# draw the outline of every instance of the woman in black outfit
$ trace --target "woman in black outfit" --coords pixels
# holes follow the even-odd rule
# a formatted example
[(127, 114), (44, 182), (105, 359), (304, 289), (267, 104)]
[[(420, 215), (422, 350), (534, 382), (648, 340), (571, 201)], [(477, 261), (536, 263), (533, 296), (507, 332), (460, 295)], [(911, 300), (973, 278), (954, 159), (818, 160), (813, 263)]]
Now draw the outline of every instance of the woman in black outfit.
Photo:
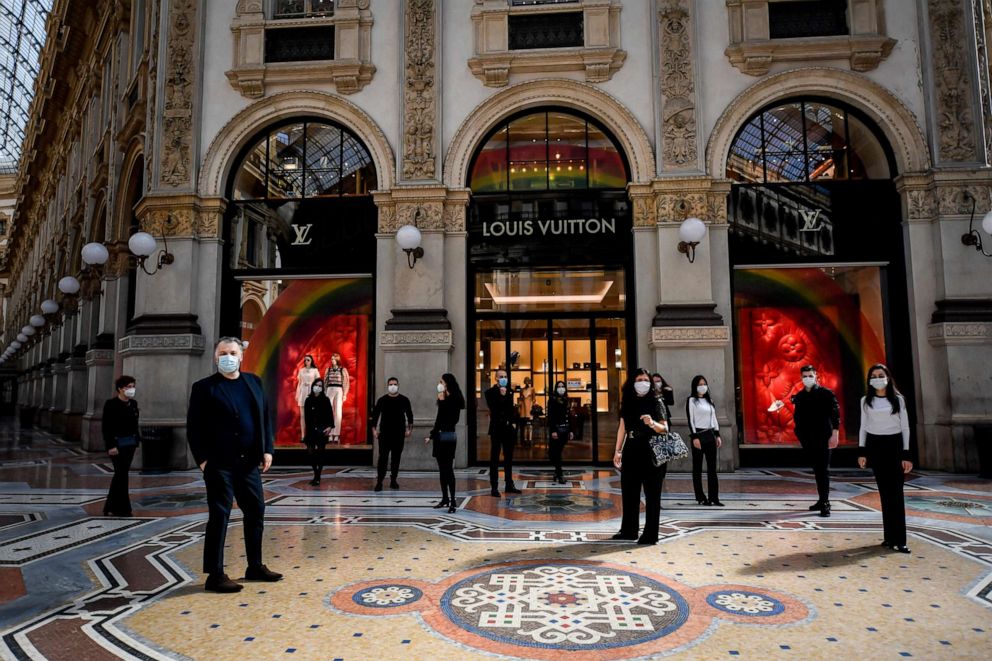
[[(658, 540), (663, 480), (667, 470), (667, 463), (657, 468), (653, 463), (653, 453), (649, 444), (650, 437), (666, 432), (669, 428), (667, 410), (659, 394), (652, 386), (650, 373), (646, 369), (638, 368), (623, 387), (614, 464), (621, 472), (622, 510), (622, 522), (620, 531), (613, 536), (614, 540), (637, 540), (637, 544), (656, 544)], [(645, 494), (646, 514), (644, 531), (638, 539), (640, 496), (642, 486)]]
[(674, 390), (662, 376), (661, 374), (656, 372), (651, 375), (652, 383), (656, 393), (661, 397), (666, 406), (674, 406)]
[(570, 428), (568, 401), (566, 395), (566, 384), (562, 381), (556, 381), (555, 390), (548, 398), (547, 418), (550, 442), (549, 447), (551, 460), (554, 466), (555, 472), (553, 481), (560, 484), (565, 484), (562, 466), (562, 454), (565, 443), (575, 437)]
[(325, 447), (334, 426), (334, 416), (330, 400), (324, 393), (324, 381), (318, 378), (311, 385), (310, 392), (304, 403), (304, 421), (306, 433), (304, 440), (311, 462), (314, 477), (309, 483), (313, 486), (319, 486), (323, 467), (322, 461)]
[[(686, 401), (686, 413), (690, 434), (693, 467), (692, 471), (694, 492), (698, 505), (724, 507), (719, 498), (719, 490), (717, 472), (717, 451), (722, 445), (715, 407), (708, 389), (708, 383), (703, 375), (696, 375), (692, 380), (690, 390), (691, 394)], [(702, 464), (704, 457), (706, 461), (709, 496), (704, 493), (702, 486)]]
[(106, 401), (103, 409), (102, 432), (106, 449), (113, 461), (114, 473), (104, 507), (104, 516), (132, 516), (132, 510), (128, 490), (128, 474), (139, 440), (139, 411), (137, 402), (133, 399), (135, 395), (135, 377), (123, 375), (115, 380), (116, 396)]
[(436, 459), (438, 464), (442, 498), (433, 508), (437, 509), (447, 506), (449, 514), (456, 512), (455, 481), (453, 463), (457, 443), (455, 433), (455, 428), (459, 420), (461, 411), (465, 406), (465, 399), (455, 378), (451, 373), (444, 373), (437, 386), (437, 412), (434, 425), (424, 443), (434, 442), (432, 454)]

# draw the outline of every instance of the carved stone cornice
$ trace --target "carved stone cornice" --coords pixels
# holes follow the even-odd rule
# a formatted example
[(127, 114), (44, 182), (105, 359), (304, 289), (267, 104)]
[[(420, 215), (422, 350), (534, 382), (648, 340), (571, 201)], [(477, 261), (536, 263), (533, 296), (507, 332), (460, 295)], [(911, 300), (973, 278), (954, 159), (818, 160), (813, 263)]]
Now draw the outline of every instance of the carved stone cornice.
[(417, 330), (413, 331), (380, 331), (379, 336), (379, 347), (384, 351), (401, 351), (405, 352), (416, 351), (451, 351), (453, 347), (454, 333), (450, 330)]
[(963, 346), (992, 344), (992, 322), (946, 322), (929, 324), (927, 330), (927, 341), (932, 346)]
[(204, 352), (206, 344), (204, 335), (186, 334), (173, 335), (129, 335), (119, 340), (118, 351), (124, 357), (139, 355), (166, 354), (171, 355), (200, 355)]
[(940, 162), (974, 163), (978, 160), (972, 87), (974, 80), (974, 72), (968, 46), (971, 42), (962, 0), (928, 0), (932, 71), (936, 105), (935, 120), (937, 131), (937, 157)]
[(170, 238), (215, 238), (220, 236), (221, 221), (227, 204), (222, 198), (204, 198), (194, 195), (160, 196), (149, 195), (142, 198), (135, 211), (143, 231), (148, 232), (154, 236), (166, 236)]
[(660, 77), (662, 107), (661, 164), (664, 171), (687, 170), (698, 170), (697, 121), (694, 64), (693, 3), (689, 0), (666, 0), (660, 7), (658, 11), (660, 55), (661, 62)]
[(405, 66), (403, 124), (403, 148), (402, 175), (405, 180), (436, 179), (436, 146), (435, 127), (437, 123), (437, 89), (435, 84), (437, 77), (436, 0), (407, 0), (405, 18)]
[[(389, 191), (377, 191), (373, 193), (373, 199), (378, 208), (378, 233), (391, 233), (408, 224), (415, 225), (422, 231), (445, 230), (447, 218), (457, 223), (457, 214), (455, 210), (464, 196), (459, 196), (446, 205), (448, 196), (446, 188), (440, 186), (405, 186), (393, 188)], [(464, 224), (464, 210), (460, 221)]]
[(650, 346), (654, 349), (687, 348), (714, 347), (724, 347), (730, 344), (731, 335), (729, 326), (688, 326), (682, 327), (671, 326), (667, 327), (652, 327)]

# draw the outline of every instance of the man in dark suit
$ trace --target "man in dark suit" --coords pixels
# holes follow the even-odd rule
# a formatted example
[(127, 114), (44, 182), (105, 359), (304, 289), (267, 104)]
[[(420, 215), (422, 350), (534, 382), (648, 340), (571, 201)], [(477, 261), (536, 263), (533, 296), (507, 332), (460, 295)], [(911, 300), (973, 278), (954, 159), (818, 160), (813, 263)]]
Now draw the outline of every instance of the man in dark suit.
[(224, 546), (232, 505), (235, 498), (243, 514), (244, 535), (247, 560), (246, 580), (279, 581), (283, 575), (269, 570), (262, 562), (262, 540), (264, 513), (264, 499), (260, 473), (269, 470), (273, 457), (273, 428), (261, 381), (257, 375), (241, 372), (242, 344), (238, 338), (222, 337), (216, 345), (215, 356), (218, 372), (193, 384), (187, 416), (187, 437), (192, 454), (203, 473), (206, 486), (209, 516), (205, 533), (203, 571), (207, 576), (204, 589), (215, 592), (239, 592), (243, 586), (229, 578), (224, 571)]
[(838, 400), (833, 392), (817, 383), (817, 370), (812, 364), (801, 367), (801, 376), (803, 383), (803, 389), (793, 396), (795, 433), (807, 455), (814, 472), (819, 500), (812, 506), (808, 508), (812, 511), (819, 510), (821, 517), (829, 517), (831, 512), (829, 497), (829, 466), (831, 449), (836, 448), (839, 442), (839, 428), (840, 420)]
[(498, 485), (500, 453), (502, 449), (504, 459), (505, 493), (522, 493), (514, 486), (512, 474), (513, 447), (517, 437), (514, 425), (515, 411), (512, 392), (509, 386), (506, 370), (500, 369), (496, 373), (497, 383), (485, 391), (485, 398), (490, 414), (489, 434), (491, 441), (490, 468), (491, 496), (499, 497)]

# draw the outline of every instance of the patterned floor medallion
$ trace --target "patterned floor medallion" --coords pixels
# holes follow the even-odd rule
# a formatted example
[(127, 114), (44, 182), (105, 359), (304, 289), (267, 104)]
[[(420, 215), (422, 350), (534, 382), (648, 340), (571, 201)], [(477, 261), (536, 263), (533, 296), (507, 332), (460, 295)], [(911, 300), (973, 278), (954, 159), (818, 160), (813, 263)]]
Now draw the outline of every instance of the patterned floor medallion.
[(468, 570), (435, 585), (376, 581), (347, 586), (331, 596), (328, 603), (339, 611), (361, 615), (419, 611), (427, 625), (447, 638), (471, 647), (524, 658), (555, 659), (562, 652), (581, 652), (583, 659), (619, 659), (660, 653), (693, 644), (702, 638), (714, 619), (738, 623), (791, 624), (807, 619), (811, 612), (803, 603), (787, 595), (739, 586), (711, 586), (696, 590), (666, 577), (611, 563), (581, 560), (569, 561), (521, 561)]

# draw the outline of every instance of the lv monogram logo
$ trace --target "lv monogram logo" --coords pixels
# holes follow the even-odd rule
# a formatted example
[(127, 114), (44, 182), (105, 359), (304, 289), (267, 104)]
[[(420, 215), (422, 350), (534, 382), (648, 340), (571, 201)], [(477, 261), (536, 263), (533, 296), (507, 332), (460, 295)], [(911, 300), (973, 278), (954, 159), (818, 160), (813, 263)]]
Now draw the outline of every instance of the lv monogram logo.
[(291, 224), (296, 236), (291, 245), (297, 246), (298, 245), (311, 245), (312, 240), (309, 236), (312, 224), (303, 225)]
[(799, 230), (804, 232), (811, 231), (818, 231), (820, 227), (819, 223), (819, 219), (821, 211), (820, 209), (815, 210), (815, 212), (810, 210), (800, 209), (799, 212), (803, 219), (805, 225)]

